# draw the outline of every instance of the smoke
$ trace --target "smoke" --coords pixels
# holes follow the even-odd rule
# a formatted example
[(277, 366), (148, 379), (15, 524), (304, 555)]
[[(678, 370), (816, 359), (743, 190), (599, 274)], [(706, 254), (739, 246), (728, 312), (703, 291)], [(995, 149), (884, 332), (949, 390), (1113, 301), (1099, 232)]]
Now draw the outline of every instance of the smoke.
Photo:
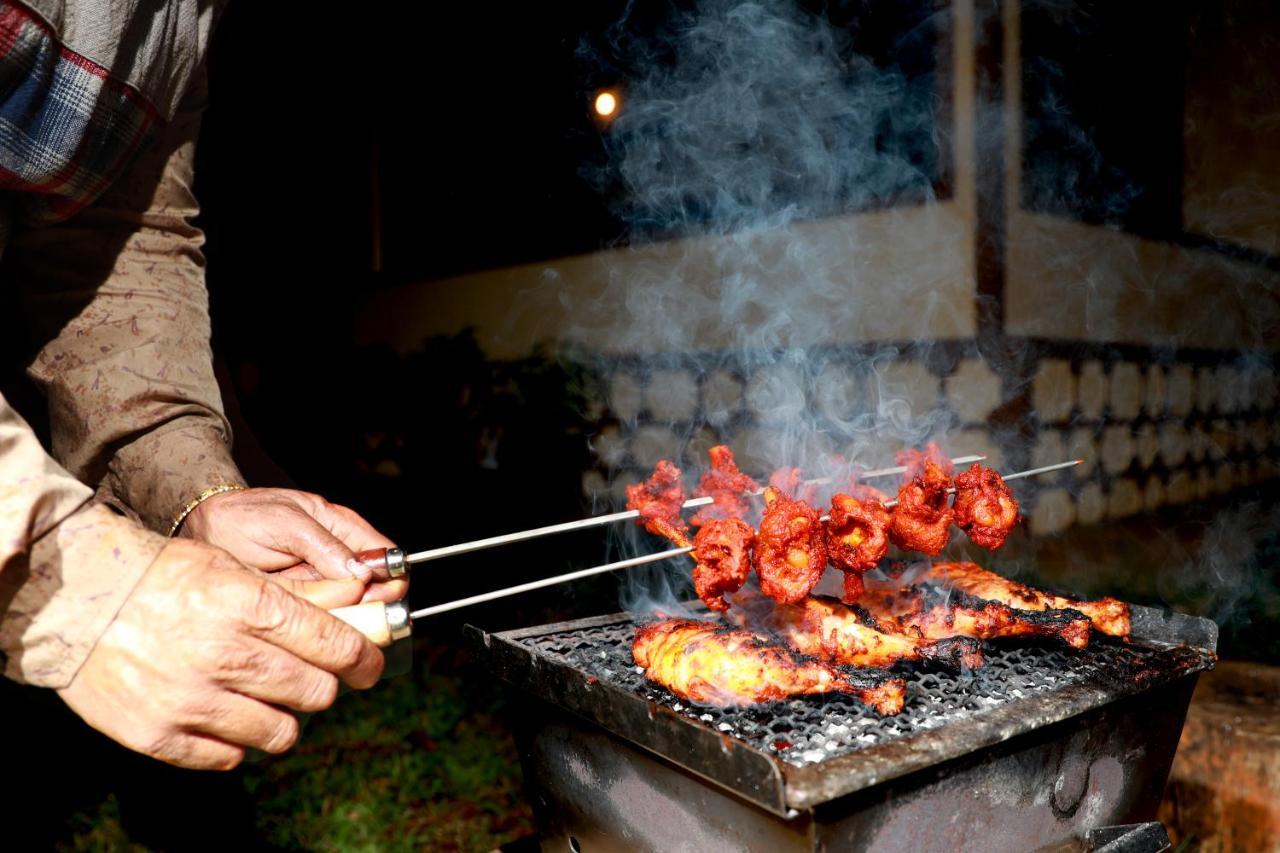
[[(791, 465), (811, 476), (844, 476), (853, 465), (879, 466), (899, 447), (937, 441), (952, 454), (1004, 448), (1007, 461), (1030, 459), (1035, 428), (1061, 438), (1062, 454), (1076, 454), (1075, 438), (1125, 454), (1143, 428), (1162, 442), (1208, 430), (1216, 412), (1247, 412), (1274, 381), (1273, 343), (1280, 311), (1275, 278), (1246, 261), (1159, 241), (1143, 231), (1152, 220), (1151, 184), (1110, 157), (1111, 147), (1070, 106), (1073, 67), (1036, 54), (1036, 28), (1050, 24), (1068, 45), (1072, 28), (1112, 26), (1058, 1), (1022, 5), (1024, 116), (1023, 138), (1041, 141), (1023, 151), (1020, 203), (1011, 210), (1001, 363), (979, 363), (996, 384), (989, 403), (964, 416), (943, 403), (956, 359), (983, 357), (947, 343), (977, 339), (971, 231), (960, 208), (974, 200), (939, 194), (951, 130), (931, 65), (950, 38), (951, 11), (895, 19), (892, 49), (864, 49), (859, 21), (812, 13), (796, 2), (707, 0), (673, 5), (659, 15), (630, 3), (617, 23), (579, 49), (580, 60), (618, 86), (622, 109), (604, 132), (605, 157), (584, 171), (627, 227), (627, 248), (605, 253), (594, 287), (561, 289), (568, 336), (601, 357), (605, 375), (625, 374), (609, 391), (624, 442), (602, 435), (596, 445), (615, 472), (614, 497), (632, 474), (664, 456), (697, 470), (710, 444), (728, 442), (753, 476)], [(1230, 543), (1257, 536), (1258, 526), (1238, 513), (1216, 515), (1202, 547), (1161, 568), (1161, 595), (1188, 595), (1200, 577), (1213, 585), (1207, 607), (1221, 617), (1237, 609)], [(1153, 362), (1193, 369), (1180, 355), (1194, 348), (1197, 394), (1236, 396), (1236, 402), (1181, 413), (1135, 401), (1135, 416), (1120, 416), (1122, 374), (1146, 383), (1148, 372), (1113, 368), (1131, 356), (1100, 348), (1112, 341), (1150, 347)], [(1075, 363), (1066, 376), (1081, 392), (1056, 420), (1026, 410), (991, 425), (986, 415), (1027, 391), (1034, 361), (1021, 347), (1032, 337), (1091, 343), (1053, 357)], [(1099, 491), (1099, 514), (1122, 515), (1123, 485), (1140, 511), (1145, 480), (1182, 470), (1182, 461), (1152, 468), (1144, 464), (1018, 487)], [(673, 609), (689, 591), (688, 564), (628, 571), (622, 601), (630, 610)], [(999, 104), (969, 105), (981, 158), (1000, 150)], [(654, 548), (651, 538), (631, 527), (610, 544), (616, 557)], [(1038, 561), (1035, 544), (1001, 552), (1001, 571)], [(1200, 377), (1204, 351), (1242, 352)], [(1084, 385), (1098, 390), (1096, 412), (1085, 412)]]
[[(843, 212), (852, 205), (881, 200), (906, 187), (929, 181), (909, 159), (905, 137), (932, 122), (932, 106), (896, 67), (883, 70), (852, 50), (850, 33), (789, 3), (766, 0), (746, 3), (714, 0), (672, 15), (655, 36), (638, 36), (631, 9), (610, 32), (609, 47), (640, 72), (628, 82), (627, 105), (613, 130), (613, 163), (626, 189), (619, 208), (637, 235), (685, 235), (706, 230), (726, 234), (778, 228), (817, 215)], [(729, 286), (725, 305), (730, 310), (742, 310), (743, 288)]]
[[(648, 383), (643, 406), (614, 405), (634, 439), (632, 464), (647, 467), (660, 455), (700, 467), (709, 444), (730, 442), (744, 468), (759, 477), (780, 466), (798, 466), (809, 476), (846, 473), (852, 464), (881, 465), (898, 447), (945, 439), (953, 418), (938, 406), (939, 383), (898, 364), (905, 345), (927, 360), (942, 317), (950, 324), (957, 308), (941, 296), (957, 277), (957, 257), (928, 250), (941, 243), (963, 244), (954, 222), (920, 213), (934, 208), (938, 168), (933, 39), (945, 16), (919, 15), (897, 35), (892, 56), (867, 57), (856, 49), (857, 26), (840, 25), (784, 0), (708, 0), (670, 9), (656, 23), (630, 3), (619, 22), (578, 52), (587, 65), (625, 75), (620, 113), (606, 134), (607, 158), (586, 173), (627, 225), (630, 251), (602, 270), (602, 287), (590, 298), (570, 297), (571, 337), (603, 343), (606, 354), (669, 353), (675, 379)], [(676, 592), (688, 591), (687, 569), (656, 568), (628, 572), (623, 603), (631, 609), (672, 609)], [(691, 401), (680, 371), (705, 376), (703, 395), (727, 384), (727, 409)], [(613, 545), (624, 554), (642, 546), (633, 529)], [(847, 213), (876, 209), (870, 218)]]

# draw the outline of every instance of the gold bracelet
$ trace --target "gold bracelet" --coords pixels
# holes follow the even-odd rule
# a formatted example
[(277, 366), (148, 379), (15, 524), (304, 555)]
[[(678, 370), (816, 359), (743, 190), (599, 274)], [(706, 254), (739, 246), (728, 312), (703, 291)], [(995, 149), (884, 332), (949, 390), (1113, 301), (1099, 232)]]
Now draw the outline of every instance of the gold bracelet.
[(205, 501), (217, 495), (233, 491), (246, 490), (245, 486), (230, 484), (221, 484), (207, 489), (202, 492), (184, 506), (173, 522), (168, 532), (168, 536), (173, 537), (189, 514)]

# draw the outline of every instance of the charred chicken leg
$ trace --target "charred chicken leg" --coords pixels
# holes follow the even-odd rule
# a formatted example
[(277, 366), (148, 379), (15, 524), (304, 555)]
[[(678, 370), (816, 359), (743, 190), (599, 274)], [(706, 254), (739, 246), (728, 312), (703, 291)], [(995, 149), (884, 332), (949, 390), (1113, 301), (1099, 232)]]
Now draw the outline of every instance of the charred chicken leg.
[(782, 605), (751, 591), (741, 591), (732, 598), (735, 607), (728, 617), (733, 624), (765, 631), (780, 637), (795, 651), (841, 665), (868, 667), (888, 667), (900, 661), (934, 661), (954, 669), (981, 667), (983, 660), (980, 642), (972, 637), (958, 636), (925, 639), (900, 633), (887, 633), (867, 611), (859, 607), (847, 607), (828, 597), (809, 597), (799, 604)]
[(639, 627), (632, 648), (635, 663), (645, 670), (646, 677), (688, 701), (721, 706), (736, 706), (774, 701), (797, 695), (837, 692), (851, 694), (884, 715), (901, 712), (905, 693), (905, 680), (869, 673), (843, 672), (826, 663), (803, 658), (782, 645), (774, 645), (752, 632), (707, 622), (688, 620), (670, 620)]
[(1093, 601), (1079, 600), (1045, 593), (1015, 581), (1004, 578), (971, 562), (944, 562), (934, 564), (922, 575), (914, 580), (918, 583), (925, 582), (948, 587), (985, 600), (1000, 602), (1020, 611), (1075, 610), (1087, 616), (1095, 630), (1114, 637), (1127, 638), (1130, 632), (1130, 615), (1128, 605), (1116, 599), (1107, 597)]
[(927, 640), (940, 640), (947, 637), (962, 636), (983, 640), (1013, 637), (1054, 637), (1074, 648), (1087, 648), (1090, 638), (1090, 622), (1088, 617), (1075, 610), (1028, 611), (1015, 609), (1001, 602), (985, 600), (954, 590), (948, 590), (929, 585), (919, 585), (902, 588), (895, 583), (871, 582), (859, 604), (867, 610), (884, 630)]

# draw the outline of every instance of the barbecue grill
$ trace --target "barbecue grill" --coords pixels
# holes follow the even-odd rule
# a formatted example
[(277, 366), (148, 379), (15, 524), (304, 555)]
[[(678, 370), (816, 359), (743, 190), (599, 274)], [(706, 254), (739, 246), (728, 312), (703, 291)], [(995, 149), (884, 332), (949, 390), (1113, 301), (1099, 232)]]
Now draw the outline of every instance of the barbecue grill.
[(925, 667), (909, 669), (906, 708), (898, 716), (880, 717), (850, 697), (835, 695), (798, 698), (761, 707), (717, 708), (687, 703), (646, 680), (630, 657), (637, 618), (626, 613), (498, 633), (467, 627), (486, 666), (520, 690), (513, 725), (545, 850), (983, 850), (1090, 849), (1083, 840), (1099, 827), (1153, 820), (1198, 673), (1214, 665), (1217, 629), (1209, 620), (1134, 606), (1131, 643), (1096, 638), (1084, 651), (1049, 645), (989, 643), (986, 667), (959, 675)]

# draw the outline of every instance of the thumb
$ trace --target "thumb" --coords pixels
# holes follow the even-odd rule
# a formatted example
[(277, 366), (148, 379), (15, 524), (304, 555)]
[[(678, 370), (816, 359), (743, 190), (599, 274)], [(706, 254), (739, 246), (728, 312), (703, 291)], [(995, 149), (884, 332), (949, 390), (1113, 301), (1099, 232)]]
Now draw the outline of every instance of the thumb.
[(350, 578), (345, 579), (305, 580), (272, 574), (268, 578), (297, 597), (325, 610), (351, 605), (360, 602), (365, 590), (365, 585), (361, 580)]

